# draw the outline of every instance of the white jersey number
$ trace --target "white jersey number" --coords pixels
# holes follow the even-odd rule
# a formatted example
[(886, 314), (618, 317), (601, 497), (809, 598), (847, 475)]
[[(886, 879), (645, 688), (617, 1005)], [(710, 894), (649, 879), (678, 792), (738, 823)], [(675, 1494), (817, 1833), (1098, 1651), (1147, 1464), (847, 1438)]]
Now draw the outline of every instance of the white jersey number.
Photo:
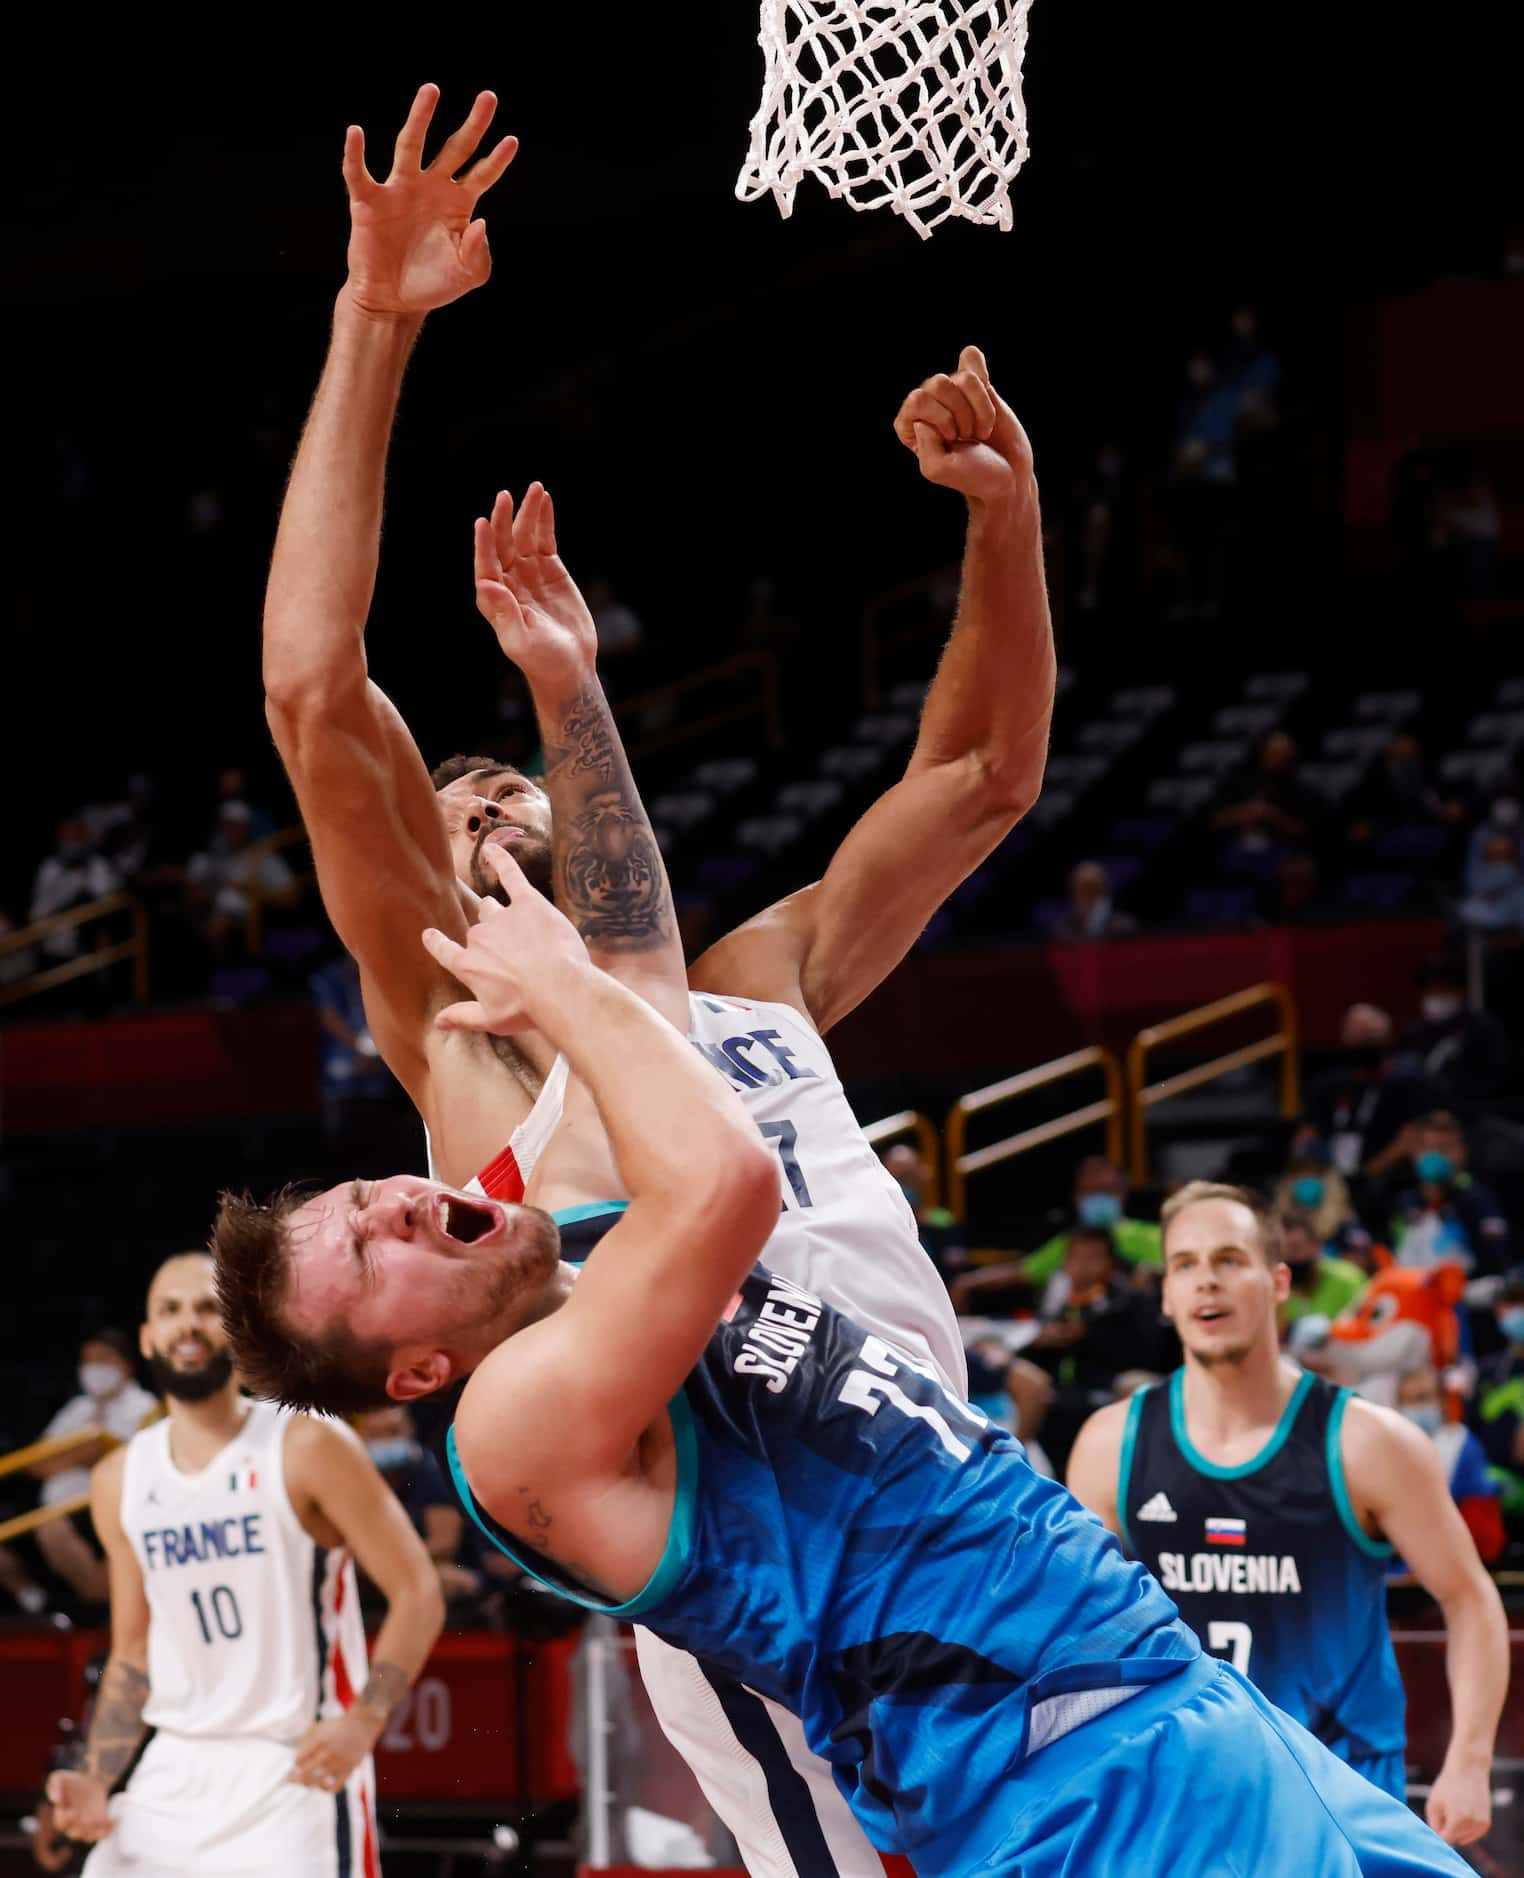
[(1208, 1625), (1208, 1649), (1214, 1653), (1222, 1654), (1233, 1668), (1242, 1674), (1247, 1674), (1252, 1648), (1252, 1631), (1249, 1625), (1241, 1622), (1212, 1620)]
[(911, 1400), (893, 1379), (896, 1369), (905, 1368), (934, 1383), (951, 1411), (982, 1428), (985, 1419), (979, 1412), (949, 1397), (930, 1367), (917, 1362), (873, 1336), (865, 1337), (859, 1359), (870, 1367), (851, 1371), (841, 1388), (839, 1400), (876, 1416), (882, 1398), (910, 1417), (931, 1427), (945, 1451), (958, 1462), (969, 1460), (972, 1449), (955, 1434), (947, 1418), (935, 1408)]

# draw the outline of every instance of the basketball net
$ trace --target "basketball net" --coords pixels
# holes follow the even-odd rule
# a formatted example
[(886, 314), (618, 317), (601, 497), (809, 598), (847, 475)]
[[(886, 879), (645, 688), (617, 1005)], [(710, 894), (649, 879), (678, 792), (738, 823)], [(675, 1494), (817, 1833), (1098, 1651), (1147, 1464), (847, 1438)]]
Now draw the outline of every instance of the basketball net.
[(953, 215), (1009, 230), (1012, 220), (1008, 188), (1029, 150), (1021, 82), (1029, 0), (764, 0), (759, 41), (766, 59), (763, 92), (736, 195), (747, 202), (771, 191), (783, 218), (790, 216), (797, 182), (810, 173), (857, 211), (889, 206), (925, 239), (941, 221)]

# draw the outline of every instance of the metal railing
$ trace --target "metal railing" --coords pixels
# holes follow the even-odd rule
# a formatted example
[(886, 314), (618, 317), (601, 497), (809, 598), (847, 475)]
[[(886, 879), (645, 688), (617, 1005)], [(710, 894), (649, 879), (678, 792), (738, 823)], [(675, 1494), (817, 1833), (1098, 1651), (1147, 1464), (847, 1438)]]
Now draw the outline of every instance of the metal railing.
[[(746, 651), (618, 702), (614, 709), (624, 735), (628, 757), (633, 761), (704, 737), (715, 730), (759, 716), (768, 748), (781, 749), (783, 740), (779, 700), (779, 673), (777, 657), (767, 650)], [(739, 695), (679, 722), (656, 722), (644, 730), (643, 720), (665, 714), (676, 719), (678, 701), (702, 690), (744, 680), (749, 674), (755, 682), (749, 686), (737, 685)]]
[[(949, 1111), (945, 1130), (949, 1210), (960, 1220), (965, 1217), (967, 1179), (971, 1175), (1094, 1124), (1104, 1123), (1106, 1130), (1106, 1154), (1119, 1162), (1123, 1144), (1123, 1083), (1120, 1063), (1111, 1051), (1093, 1045), (1012, 1076), (962, 1097)], [(1052, 1084), (1097, 1069), (1105, 1076), (1106, 1094), (1102, 1099), (1056, 1117), (1004, 1139), (968, 1152), (965, 1145), (969, 1118)]]
[(926, 1178), (922, 1196), (923, 1206), (939, 1207), (941, 1199), (941, 1143), (934, 1125), (920, 1112), (905, 1110), (866, 1125), (862, 1131), (866, 1140), (876, 1149), (883, 1145), (911, 1135), (917, 1138), (926, 1172)]
[[(1299, 1046), (1294, 1003), (1284, 986), (1265, 982), (1145, 1029), (1132, 1040), (1127, 1053), (1127, 1082), (1129, 1113), (1129, 1169), (1132, 1180), (1139, 1184), (1148, 1178), (1147, 1123), (1149, 1110), (1167, 1100), (1217, 1080), (1251, 1064), (1278, 1056), (1281, 1060), (1280, 1105), (1282, 1116), (1293, 1120), (1299, 1112)], [(1279, 1016), (1279, 1027), (1272, 1035), (1149, 1085), (1145, 1080), (1148, 1055), (1161, 1046), (1250, 1011), (1274, 1004)]]
[[(0, 1457), (0, 1477), (27, 1469), (40, 1462), (56, 1458), (73, 1450), (104, 1442), (109, 1450), (121, 1444), (104, 1428), (89, 1427), (70, 1434), (41, 1439)], [(90, 1506), (89, 1492), (67, 1500), (39, 1507), (0, 1523), (0, 1544), (54, 1521), (70, 1517)]]
[(20, 980), (0, 986), (0, 1006), (12, 1004), (74, 980), (106, 970), (118, 962), (129, 960), (133, 963), (133, 1000), (139, 1004), (147, 1002), (149, 982), (148, 922), (142, 903), (130, 893), (117, 892), (50, 916), (0, 938), (0, 958), (24, 951), (63, 931), (76, 929), (124, 912), (131, 916), (131, 935), (128, 939), (89, 950), (77, 957), (41, 969)]

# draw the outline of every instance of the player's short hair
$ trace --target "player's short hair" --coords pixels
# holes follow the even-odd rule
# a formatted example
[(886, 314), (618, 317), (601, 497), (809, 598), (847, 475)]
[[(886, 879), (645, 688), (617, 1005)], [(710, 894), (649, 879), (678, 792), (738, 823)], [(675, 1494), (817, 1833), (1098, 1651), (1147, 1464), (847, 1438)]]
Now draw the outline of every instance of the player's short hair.
[(509, 775), (522, 777), (523, 773), (516, 766), (488, 756), (457, 754), (442, 761), (431, 771), (431, 780), (436, 792), (465, 776), (478, 772), (485, 772), (489, 775)]
[(1166, 1248), (1170, 1226), (1187, 1209), (1202, 1202), (1216, 1200), (1234, 1203), (1247, 1209), (1255, 1220), (1259, 1248), (1268, 1266), (1282, 1261), (1282, 1244), (1280, 1224), (1274, 1210), (1262, 1195), (1252, 1189), (1227, 1183), (1194, 1180), (1186, 1183), (1163, 1204), (1160, 1215), (1161, 1230)]
[(223, 1192), (210, 1241), (219, 1310), (236, 1370), (250, 1393), (292, 1407), (341, 1417), (390, 1404), (386, 1384), (391, 1353), (384, 1347), (361, 1343), (342, 1321), (312, 1338), (295, 1333), (282, 1319), (290, 1268), (289, 1216), (310, 1196), (309, 1189), (287, 1186), (265, 1203), (246, 1193)]

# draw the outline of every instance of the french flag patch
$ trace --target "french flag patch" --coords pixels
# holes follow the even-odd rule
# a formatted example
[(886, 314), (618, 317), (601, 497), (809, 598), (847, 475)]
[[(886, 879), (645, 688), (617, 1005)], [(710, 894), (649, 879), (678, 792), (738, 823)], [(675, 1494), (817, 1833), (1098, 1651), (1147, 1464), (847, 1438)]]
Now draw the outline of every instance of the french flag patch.
[(1243, 1519), (1215, 1518), (1208, 1517), (1205, 1521), (1205, 1540), (1207, 1544), (1242, 1546), (1246, 1545), (1246, 1523)]

